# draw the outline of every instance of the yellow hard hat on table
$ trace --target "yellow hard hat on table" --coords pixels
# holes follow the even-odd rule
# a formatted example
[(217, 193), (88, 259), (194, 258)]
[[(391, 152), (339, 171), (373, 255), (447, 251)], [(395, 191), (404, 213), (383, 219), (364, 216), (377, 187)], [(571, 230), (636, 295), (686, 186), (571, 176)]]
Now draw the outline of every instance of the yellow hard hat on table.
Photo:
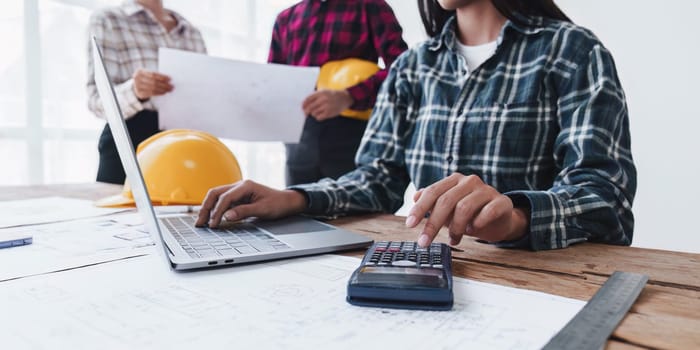
[[(381, 69), (376, 63), (356, 58), (348, 58), (343, 60), (329, 61), (321, 66), (317, 83), (317, 89), (344, 90), (355, 85), (369, 78)], [(368, 120), (371, 113), (372, 109), (361, 111), (347, 109), (341, 112), (341, 116), (357, 119)]]
[[(153, 205), (197, 205), (201, 203), (210, 188), (239, 181), (242, 179), (240, 167), (234, 155), (222, 142), (212, 135), (201, 131), (180, 129), (175, 129), (158, 133), (143, 141), (137, 148), (137, 158)], [(101, 199), (95, 202), (96, 206), (107, 207), (129, 207), (134, 206), (134, 198), (127, 178), (121, 194)]]

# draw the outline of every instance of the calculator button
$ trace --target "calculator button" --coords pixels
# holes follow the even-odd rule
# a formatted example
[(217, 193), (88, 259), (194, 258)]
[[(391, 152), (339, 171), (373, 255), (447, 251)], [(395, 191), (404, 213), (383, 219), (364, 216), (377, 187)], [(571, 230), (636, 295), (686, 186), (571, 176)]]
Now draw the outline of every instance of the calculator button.
[(406, 267), (411, 267), (416, 266), (416, 262), (408, 260), (397, 260), (392, 263), (393, 266)]
[(437, 265), (433, 265), (432, 267), (442, 269), (443, 267), (443, 265), (439, 264), (435, 264)]

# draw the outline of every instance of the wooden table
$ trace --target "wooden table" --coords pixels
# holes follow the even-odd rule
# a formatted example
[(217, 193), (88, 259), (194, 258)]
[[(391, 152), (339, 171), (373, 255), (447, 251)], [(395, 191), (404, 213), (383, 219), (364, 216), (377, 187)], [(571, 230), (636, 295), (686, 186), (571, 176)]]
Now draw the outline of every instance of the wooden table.
[[(466, 238), (458, 247), (462, 252), (453, 252), (453, 275), (491, 283), (539, 291), (584, 300), (588, 300), (615, 270), (643, 273), (649, 275), (649, 281), (636, 303), (613, 334), (608, 343), (608, 349), (643, 349), (647, 348), (680, 349), (700, 349), (700, 254), (695, 254), (658, 250), (615, 246), (587, 243), (560, 250), (535, 252), (501, 249)], [(333, 220), (332, 224), (366, 235), (376, 240), (416, 240), (418, 231), (414, 229), (405, 229), (404, 218), (391, 215), (366, 215)], [(94, 199), (120, 192), (121, 186), (101, 184), (80, 184), (19, 187), (0, 187), (0, 200), (24, 199), (58, 195), (76, 198)], [(437, 241), (446, 242), (447, 236), (443, 230)], [(363, 252), (357, 251), (345, 254), (361, 257)]]

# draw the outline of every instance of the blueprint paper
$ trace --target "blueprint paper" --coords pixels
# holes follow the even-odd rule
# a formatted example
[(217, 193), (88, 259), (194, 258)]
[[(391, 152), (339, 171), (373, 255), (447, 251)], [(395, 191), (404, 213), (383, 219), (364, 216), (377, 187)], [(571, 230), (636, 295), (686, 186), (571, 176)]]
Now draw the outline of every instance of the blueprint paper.
[(4, 347), (15, 349), (115, 349), (134, 348), (191, 349), (195, 348), (272, 349), (539, 349), (581, 309), (584, 302), (552, 295), (456, 278), (454, 279), (455, 305), (452, 311), (418, 311), (368, 308), (349, 305), (345, 300), (347, 279), (361, 261), (355, 258), (328, 255), (188, 273), (173, 273), (156, 254), (128, 260), (53, 274), (0, 283), (0, 308), (7, 317), (0, 318), (0, 331)]
[(33, 244), (5, 249), (0, 249), (0, 281), (53, 272), (133, 257), (153, 253), (153, 242), (142, 226), (128, 226), (112, 218), (121, 217), (132, 217), (128, 214), (73, 221), (0, 229), (0, 239), (4, 234), (23, 233), (33, 236)]
[(214, 57), (203, 54), (165, 48), (159, 48), (159, 72), (169, 76), (174, 87), (174, 91), (153, 99), (159, 111), (160, 129), (184, 128), (206, 131), (218, 137), (247, 141), (277, 141), (293, 143), (299, 142), (305, 119), (302, 109), (302, 101), (314, 91), (319, 69), (318, 67), (303, 67), (275, 64), (264, 64)]
[(71, 220), (110, 214), (127, 210), (123, 208), (101, 208), (94, 206), (92, 201), (72, 198), (56, 197), (45, 197), (45, 198), (5, 201), (0, 201), (0, 212), (2, 215), (0, 218), (0, 228)]

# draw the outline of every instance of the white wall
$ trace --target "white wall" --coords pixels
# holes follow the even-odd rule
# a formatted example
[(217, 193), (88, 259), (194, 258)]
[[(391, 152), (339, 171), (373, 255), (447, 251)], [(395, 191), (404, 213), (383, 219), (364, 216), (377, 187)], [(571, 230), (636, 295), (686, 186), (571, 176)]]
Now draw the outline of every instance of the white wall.
[[(700, 194), (700, 185), (694, 181), (699, 178), (700, 126), (700, 87), (700, 30), (697, 26), (700, 3), (692, 1), (670, 0), (661, 3), (645, 0), (557, 0), (557, 4), (578, 24), (593, 30), (614, 56), (629, 106), (632, 138), (632, 149), (638, 171), (638, 190), (633, 209), (636, 217), (634, 246), (700, 253), (700, 230), (696, 224), (696, 204)], [(411, 45), (421, 38), (422, 28), (415, 1), (389, 0), (405, 30), (407, 40)]]
[(638, 189), (634, 207), (636, 221), (634, 246), (700, 252), (700, 230), (696, 224), (697, 206), (700, 190), (698, 184), (700, 140), (700, 113), (698, 108), (700, 75), (700, 30), (697, 26), (700, 4), (694, 1), (670, 0), (662, 2), (631, 0), (558, 0), (558, 4), (575, 22), (594, 31), (614, 56), (629, 105), (633, 153), (638, 171)]

